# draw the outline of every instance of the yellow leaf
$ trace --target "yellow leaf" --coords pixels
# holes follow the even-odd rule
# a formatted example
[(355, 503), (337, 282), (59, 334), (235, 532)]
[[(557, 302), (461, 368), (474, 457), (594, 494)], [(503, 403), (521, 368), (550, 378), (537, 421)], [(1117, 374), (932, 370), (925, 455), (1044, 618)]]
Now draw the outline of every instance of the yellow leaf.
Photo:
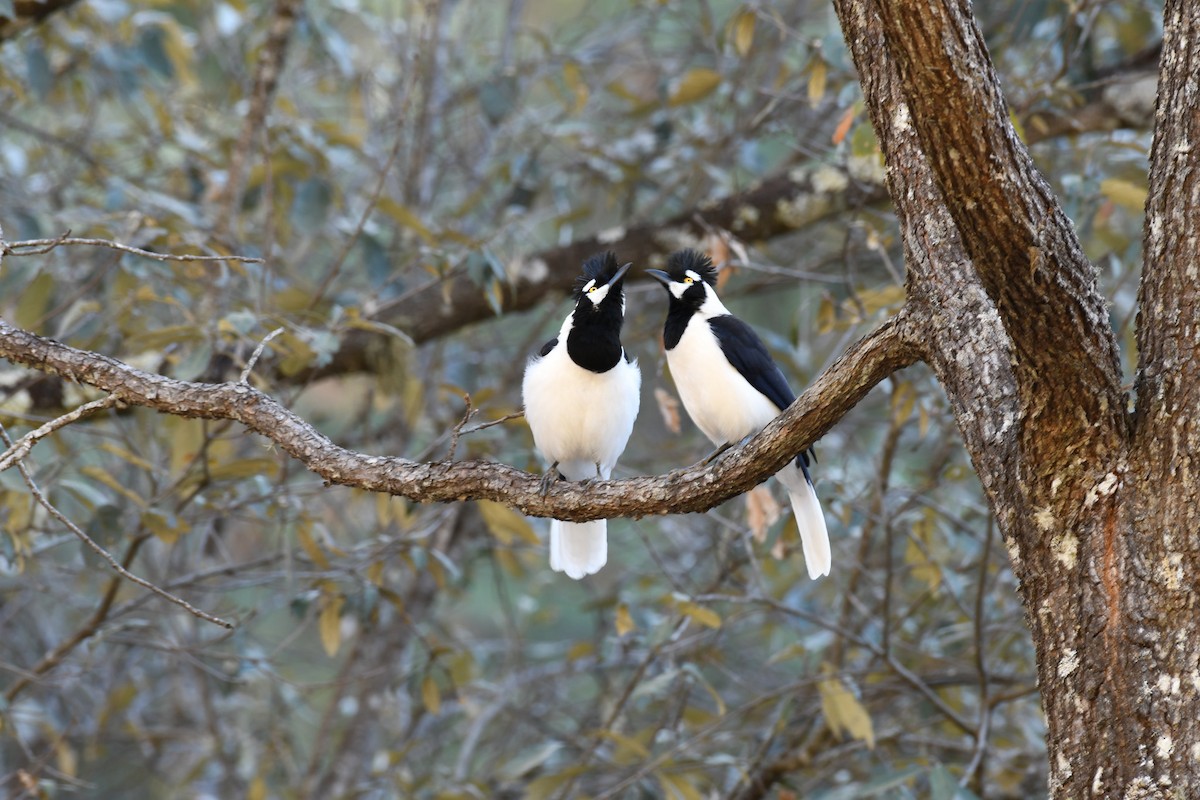
[(586, 105), (589, 95), (589, 89), (582, 76), (582, 72), (578, 64), (573, 61), (569, 61), (564, 65), (563, 72), (564, 81), (572, 92), (573, 100), (572, 112), (578, 112)]
[(432, 675), (426, 675), (422, 683), (421, 692), (423, 704), (428, 712), (433, 715), (437, 715), (440, 711), (441, 699), (440, 691)]
[(392, 217), (396, 222), (418, 234), (427, 244), (435, 244), (436, 238), (432, 232), (421, 220), (414, 211), (390, 198), (384, 197), (378, 201), (377, 208)]
[(1147, 189), (1137, 184), (1121, 179), (1112, 178), (1103, 180), (1100, 185), (1100, 190), (1103, 195), (1118, 205), (1137, 212), (1143, 211), (1148, 193)]
[(910, 537), (907, 542), (905, 550), (905, 562), (910, 566), (913, 577), (925, 583), (932, 592), (939, 588), (942, 577), (939, 565), (929, 557), (929, 552), (935, 542), (936, 526), (931, 509), (913, 524)]
[(155, 510), (149, 510), (142, 513), (141, 518), (141, 524), (156, 537), (167, 544), (172, 544), (176, 542), (180, 535), (189, 531), (190, 527), (186, 521), (172, 514), (167, 515)]
[(865, 742), (869, 750), (874, 748), (874, 735), (872, 722), (865, 708), (838, 678), (832, 677), (818, 681), (818, 688), (825, 717), (830, 730), (836, 735), (847, 733), (854, 739)]
[(523, 516), (504, 505), (493, 501), (479, 500), (478, 505), (482, 516), (489, 531), (502, 543), (506, 545), (511, 545), (518, 540), (534, 545), (539, 544), (539, 540), (528, 520)]
[(892, 394), (891, 399), (891, 409), (893, 420), (896, 424), (901, 424), (908, 420), (915, 406), (916, 394), (914, 387), (910, 382), (905, 381), (900, 383)]
[(595, 650), (593, 643), (586, 640), (581, 640), (574, 643), (568, 650), (565, 655), (568, 662), (572, 662), (594, 654)]
[(110, 472), (98, 466), (85, 466), (80, 470), (83, 474), (117, 492), (133, 502), (141, 508), (146, 508), (147, 504), (141, 496), (126, 487), (122, 483), (112, 476)]
[(744, 57), (749, 53), (753, 43), (756, 15), (753, 10), (744, 8), (735, 16), (732, 24), (734, 47), (739, 56)]
[(680, 402), (667, 390), (661, 387), (655, 387), (654, 395), (659, 411), (668, 430), (675, 434), (681, 434)]
[(266, 800), (267, 794), (267, 787), (265, 781), (262, 776), (256, 776), (248, 788), (246, 796), (246, 800)]
[(615, 624), (618, 636), (623, 636), (637, 628), (632, 618), (627, 605), (624, 603), (620, 603), (617, 608)]
[(672, 92), (668, 100), (669, 105), (676, 106), (687, 104), (701, 99), (709, 94), (719, 86), (723, 77), (715, 70), (708, 68), (693, 68), (686, 73)]
[(220, 464), (210, 463), (208, 475), (211, 479), (240, 479), (261, 475), (272, 478), (278, 473), (279, 467), (278, 459), (272, 458), (249, 458)]
[(328, 569), (330, 565), (327, 557), (311, 536), (312, 523), (310, 519), (304, 518), (296, 528), (296, 537), (302, 548), (314, 564), (321, 569)]
[(341, 632), (340, 613), (345, 600), (341, 595), (328, 598), (320, 614), (318, 622), (321, 641), (325, 651), (331, 658), (336, 654), (340, 646), (340, 636)]
[(828, 71), (827, 66), (823, 59), (818, 58), (813, 61), (809, 71), (808, 96), (811, 105), (815, 106), (823, 99), (826, 89)]
[(684, 775), (661, 773), (657, 776), (663, 788), (663, 797), (667, 800), (703, 800), (703, 795)]
[(630, 763), (637, 760), (650, 758), (650, 753), (645, 744), (636, 738), (624, 735), (609, 729), (598, 732), (598, 736), (613, 741), (617, 746), (612, 756), (614, 762), (621, 764)]
[(716, 629), (721, 627), (722, 621), (718, 613), (712, 610), (691, 602), (686, 601), (678, 604), (680, 611), (698, 623), (710, 628)]

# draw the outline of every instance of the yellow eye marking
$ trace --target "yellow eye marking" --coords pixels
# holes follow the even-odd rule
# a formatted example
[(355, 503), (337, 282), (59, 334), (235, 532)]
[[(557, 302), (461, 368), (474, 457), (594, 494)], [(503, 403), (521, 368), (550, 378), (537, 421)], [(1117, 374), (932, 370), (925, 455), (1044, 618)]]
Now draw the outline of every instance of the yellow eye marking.
[(690, 277), (685, 277), (683, 282), (690, 285), (694, 283), (693, 279)]

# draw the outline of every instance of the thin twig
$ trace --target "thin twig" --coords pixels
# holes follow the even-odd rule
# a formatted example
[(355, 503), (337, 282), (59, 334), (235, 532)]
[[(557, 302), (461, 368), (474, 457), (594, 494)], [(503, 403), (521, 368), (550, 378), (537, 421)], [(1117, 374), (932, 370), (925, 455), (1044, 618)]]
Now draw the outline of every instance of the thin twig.
[(68, 231), (61, 236), (51, 239), (36, 239), (5, 243), (5, 253), (14, 256), (24, 256), (45, 254), (62, 245), (74, 245), (104, 247), (160, 261), (233, 261), (247, 263), (263, 263), (264, 259), (255, 257), (228, 255), (215, 256), (170, 254), (150, 251), (106, 239), (70, 237)]
[(0, 472), (4, 471), (25, 458), (37, 442), (59, 429), (68, 425), (97, 410), (115, 406), (120, 401), (113, 394), (78, 407), (72, 411), (46, 423), (22, 437), (0, 456)]
[(461, 419), (454, 427), (452, 431), (450, 443), (446, 460), (453, 461), (455, 456), (458, 441), (464, 427), (479, 410), (474, 408), (469, 394), (464, 393), (463, 398), (465, 405), (464, 413)]
[[(62, 513), (48, 500), (37, 485), (23, 462), (18, 460), (17, 465), (28, 488), (35, 499), (47, 512), (65, 526), (91, 549), (105, 560), (118, 574), (184, 609), (195, 616), (227, 629), (233, 629), (233, 624), (193, 606), (185, 600), (128, 571), (117, 559)], [(0, 424), (0, 437), (11, 448), (13, 444), (2, 424)]]
[(278, 327), (261, 340), (252, 354), (240, 376), (239, 382), (243, 384), (247, 384), (251, 373), (255, 365), (261, 356), (266, 345), (275, 338), (284, 332), (284, 327)]

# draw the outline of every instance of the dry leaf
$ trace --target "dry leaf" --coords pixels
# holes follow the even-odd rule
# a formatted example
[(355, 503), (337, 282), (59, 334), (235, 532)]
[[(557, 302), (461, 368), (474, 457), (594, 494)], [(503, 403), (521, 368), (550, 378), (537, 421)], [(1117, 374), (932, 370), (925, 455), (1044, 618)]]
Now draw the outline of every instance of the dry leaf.
[(615, 621), (615, 626), (619, 637), (623, 636), (636, 628), (629, 611), (628, 606), (624, 603), (618, 604)]
[(768, 528), (780, 519), (781, 511), (780, 506), (771, 493), (765, 486), (760, 485), (753, 488), (747, 494), (747, 524), (755, 541), (761, 544), (766, 540)]
[(855, 739), (866, 743), (868, 749), (873, 749), (875, 741), (872, 722), (866, 709), (841, 681), (835, 677), (818, 681), (818, 687), (824, 714), (830, 730), (836, 735), (847, 733)]
[(654, 396), (665, 425), (673, 434), (681, 434), (680, 404), (673, 394), (661, 387), (657, 387), (654, 391)]

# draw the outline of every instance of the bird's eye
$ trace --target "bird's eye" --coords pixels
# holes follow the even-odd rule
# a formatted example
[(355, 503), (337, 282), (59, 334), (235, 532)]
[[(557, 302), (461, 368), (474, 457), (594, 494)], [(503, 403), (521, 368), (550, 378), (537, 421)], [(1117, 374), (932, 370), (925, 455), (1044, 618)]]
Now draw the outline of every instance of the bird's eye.
[(593, 293), (597, 291), (597, 287), (593, 286), (594, 287), (590, 287), (587, 291), (589, 294)]
[(690, 277), (685, 277), (683, 282), (689, 285), (694, 283), (694, 280)]

